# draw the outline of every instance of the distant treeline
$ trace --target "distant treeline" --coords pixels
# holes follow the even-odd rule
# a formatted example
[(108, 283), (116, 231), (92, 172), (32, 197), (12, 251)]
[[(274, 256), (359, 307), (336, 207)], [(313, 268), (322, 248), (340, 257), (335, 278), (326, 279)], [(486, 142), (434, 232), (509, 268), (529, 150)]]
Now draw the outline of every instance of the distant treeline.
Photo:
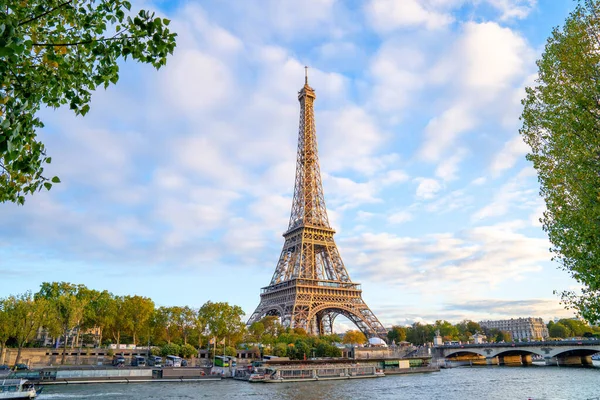
[[(17, 361), (23, 347), (43, 345), (46, 338), (52, 338), (53, 343), (60, 339), (63, 350), (63, 361), (67, 347), (102, 346), (121, 343), (158, 346), (169, 352), (189, 356), (199, 348), (213, 348), (217, 345), (226, 355), (235, 355), (237, 347), (243, 345), (261, 353), (286, 356), (296, 360), (309, 356), (339, 356), (341, 352), (335, 342), (362, 344), (368, 340), (360, 331), (349, 331), (341, 338), (335, 334), (318, 337), (308, 335), (304, 329), (298, 328), (292, 329), (283, 327), (276, 316), (268, 316), (246, 328), (243, 318), (244, 313), (241, 307), (222, 302), (213, 303), (209, 301), (197, 309), (186, 306), (156, 307), (150, 298), (139, 296), (117, 296), (109, 292), (90, 289), (83, 285), (64, 282), (42, 283), (39, 291), (35, 293), (29, 292), (0, 299), (0, 351), (6, 346), (19, 348)], [(416, 323), (409, 327), (394, 326), (388, 333), (388, 341), (398, 343), (406, 341), (416, 345), (432, 342), (435, 332), (439, 330), (445, 341), (456, 340), (466, 342), (476, 333), (485, 333), (489, 341), (511, 341), (510, 333), (482, 328), (478, 323), (466, 320), (454, 325), (447, 321), (438, 320), (435, 324)], [(592, 336), (600, 333), (600, 328), (589, 326), (581, 321), (565, 319), (547, 324), (551, 337), (560, 338), (572, 336)]]

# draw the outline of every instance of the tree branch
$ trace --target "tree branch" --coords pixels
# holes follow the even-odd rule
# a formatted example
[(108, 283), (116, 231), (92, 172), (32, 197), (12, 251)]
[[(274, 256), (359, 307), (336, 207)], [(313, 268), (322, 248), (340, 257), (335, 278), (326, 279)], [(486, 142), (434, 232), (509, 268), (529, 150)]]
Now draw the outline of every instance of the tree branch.
[(18, 27), (36, 20), (57, 10), (71, 3), (71, 0), (67, 0), (56, 7), (49, 10), (43, 13), (26, 20), (19, 23)]
[(97, 39), (78, 42), (64, 43), (55, 43), (57, 44), (49, 43), (32, 43), (32, 45), (36, 46), (59, 47), (63, 46), (65, 47), (72, 46), (76, 46), (93, 43), (94, 42), (103, 42), (115, 40), (130, 39), (137, 37), (135, 36), (121, 36), (117, 37), (115, 36), (108, 38)]

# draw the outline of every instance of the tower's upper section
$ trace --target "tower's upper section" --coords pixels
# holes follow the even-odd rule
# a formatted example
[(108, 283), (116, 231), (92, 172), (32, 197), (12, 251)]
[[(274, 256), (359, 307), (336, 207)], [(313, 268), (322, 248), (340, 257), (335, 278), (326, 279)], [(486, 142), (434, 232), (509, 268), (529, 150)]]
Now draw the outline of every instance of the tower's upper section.
[(300, 115), (296, 172), (294, 195), (289, 225), (288, 232), (302, 226), (310, 226), (331, 229), (327, 215), (321, 179), (314, 113), (314, 101), (316, 97), (315, 92), (308, 84), (307, 73), (305, 79), (305, 84), (298, 94), (300, 105)]

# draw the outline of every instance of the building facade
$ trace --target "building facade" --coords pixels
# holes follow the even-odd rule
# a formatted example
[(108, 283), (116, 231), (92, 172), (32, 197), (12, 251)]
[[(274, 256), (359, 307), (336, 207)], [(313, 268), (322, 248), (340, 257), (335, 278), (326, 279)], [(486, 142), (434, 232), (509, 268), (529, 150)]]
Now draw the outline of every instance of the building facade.
[(541, 318), (534, 318), (531, 317), (527, 318), (513, 318), (505, 320), (498, 320), (494, 321), (490, 320), (478, 322), (482, 328), (491, 329), (497, 329), (501, 331), (505, 331), (510, 333), (513, 340), (538, 340), (547, 338), (549, 336), (547, 327)]

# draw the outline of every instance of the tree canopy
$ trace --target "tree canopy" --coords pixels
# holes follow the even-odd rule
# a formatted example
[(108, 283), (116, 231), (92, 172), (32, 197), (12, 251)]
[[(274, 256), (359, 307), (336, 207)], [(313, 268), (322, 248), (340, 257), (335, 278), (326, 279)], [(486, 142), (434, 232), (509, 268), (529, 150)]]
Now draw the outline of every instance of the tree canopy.
[(580, 1), (561, 29), (555, 28), (548, 40), (543, 55), (537, 62), (539, 71), (535, 86), (526, 89), (527, 96), (523, 101), (524, 109), (522, 115), (523, 126), (520, 132), (524, 140), (531, 148), (531, 152), (527, 157), (537, 171), (541, 189), (540, 193), (546, 204), (546, 210), (541, 221), (552, 245), (553, 258), (583, 287), (582, 293), (567, 291), (562, 293), (563, 302), (591, 322), (600, 321), (600, 53), (600, 39), (599, 0)]
[(131, 4), (125, 0), (0, 0), (0, 104), (0, 202), (12, 201), (23, 205), (26, 196), (44, 188), (49, 190), (53, 183), (61, 182), (58, 177), (48, 178), (44, 175), (44, 165), (51, 163), (51, 157), (46, 154), (45, 146), (37, 137), (37, 129), (43, 127), (43, 123), (36, 115), (42, 106), (57, 108), (65, 104), (78, 115), (84, 115), (89, 111), (92, 92), (99, 86), (107, 87), (117, 82), (119, 77), (119, 59), (130, 57), (136, 61), (152, 64), (156, 69), (166, 64), (167, 57), (175, 49), (175, 35), (167, 27), (169, 20), (157, 17), (153, 12), (141, 10), (136, 14), (131, 12)]

